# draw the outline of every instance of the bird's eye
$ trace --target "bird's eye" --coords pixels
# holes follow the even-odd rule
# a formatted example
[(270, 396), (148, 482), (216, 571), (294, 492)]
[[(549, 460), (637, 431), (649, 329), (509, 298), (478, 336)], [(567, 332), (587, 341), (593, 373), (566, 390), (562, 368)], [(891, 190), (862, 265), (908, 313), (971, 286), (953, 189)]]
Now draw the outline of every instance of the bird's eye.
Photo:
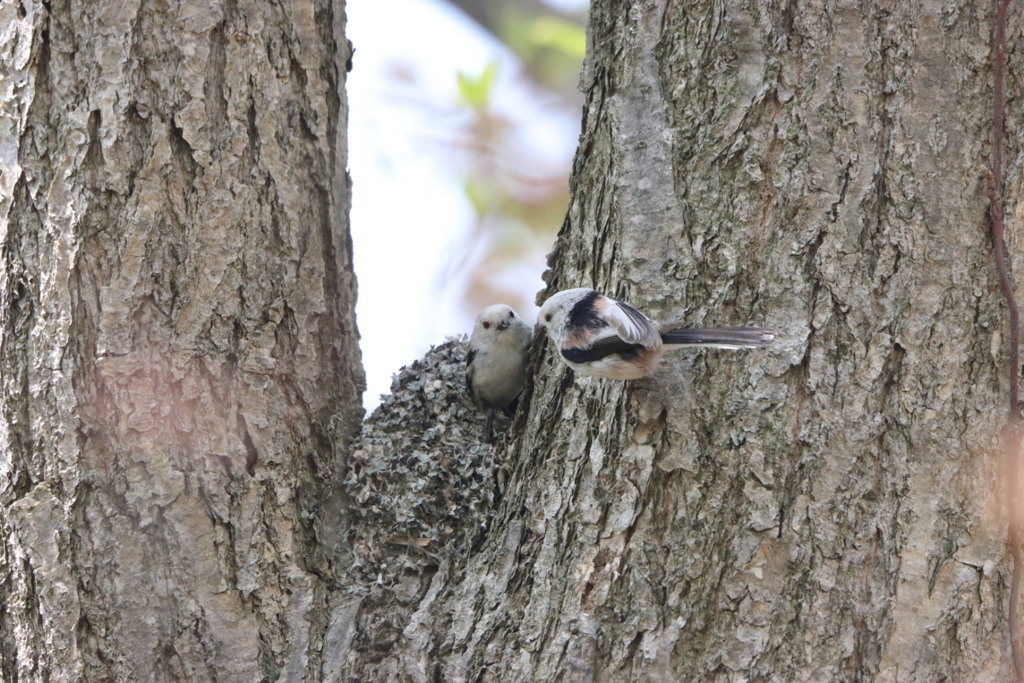
[(546, 322), (550, 323), (552, 319), (552, 315), (553, 314), (549, 313), (544, 316)]
[(515, 313), (512, 311), (509, 312), (509, 317), (511, 318), (515, 318)]
[(484, 321), (483, 323), (482, 321), (482, 326), (484, 329), (488, 329), (491, 327), (491, 323), (490, 322)]

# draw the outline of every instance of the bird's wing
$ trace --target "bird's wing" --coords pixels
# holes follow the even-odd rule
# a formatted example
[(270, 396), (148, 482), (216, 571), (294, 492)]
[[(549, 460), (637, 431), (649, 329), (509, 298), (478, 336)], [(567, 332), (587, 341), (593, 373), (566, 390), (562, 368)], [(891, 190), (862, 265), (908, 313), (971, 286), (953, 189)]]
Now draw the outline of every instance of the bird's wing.
[(604, 319), (620, 338), (626, 342), (633, 344), (639, 344), (650, 349), (655, 349), (661, 346), (661, 337), (657, 328), (651, 321), (638, 310), (626, 303), (607, 298), (608, 305), (602, 312)]
[(618, 354), (624, 357), (634, 357), (638, 351), (644, 350), (641, 345), (627, 342), (616, 336), (612, 335), (600, 339), (588, 347), (562, 348), (561, 355), (570, 362), (581, 364), (600, 360), (612, 354)]
[(468, 390), (471, 395), (474, 393), (473, 388), (473, 380), (475, 373), (475, 366), (472, 364), (476, 354), (476, 350), (470, 349), (467, 355), (466, 380), (466, 385)]

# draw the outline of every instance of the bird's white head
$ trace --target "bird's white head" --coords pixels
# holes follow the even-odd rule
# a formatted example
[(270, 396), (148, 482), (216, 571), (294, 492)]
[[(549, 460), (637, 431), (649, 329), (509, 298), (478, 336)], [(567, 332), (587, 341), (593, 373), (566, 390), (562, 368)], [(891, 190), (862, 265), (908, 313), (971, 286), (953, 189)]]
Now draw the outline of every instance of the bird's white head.
[(582, 302), (587, 301), (592, 302), (601, 295), (594, 290), (587, 288), (577, 288), (560, 291), (548, 298), (539, 310), (537, 324), (546, 330), (549, 337), (557, 343), (564, 336), (567, 322), (574, 308)]
[(495, 304), (484, 309), (478, 316), (475, 321), (473, 333), (473, 337), (494, 335), (507, 329), (514, 324), (525, 324), (519, 318), (513, 308), (504, 304)]

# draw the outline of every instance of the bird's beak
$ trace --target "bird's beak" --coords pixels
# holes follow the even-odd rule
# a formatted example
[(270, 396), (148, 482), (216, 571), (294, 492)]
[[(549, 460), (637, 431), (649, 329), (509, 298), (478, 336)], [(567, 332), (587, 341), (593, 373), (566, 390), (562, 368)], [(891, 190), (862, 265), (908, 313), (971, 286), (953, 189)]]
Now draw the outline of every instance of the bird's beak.
[(502, 331), (508, 328), (510, 324), (508, 320), (502, 320), (496, 326), (499, 331)]

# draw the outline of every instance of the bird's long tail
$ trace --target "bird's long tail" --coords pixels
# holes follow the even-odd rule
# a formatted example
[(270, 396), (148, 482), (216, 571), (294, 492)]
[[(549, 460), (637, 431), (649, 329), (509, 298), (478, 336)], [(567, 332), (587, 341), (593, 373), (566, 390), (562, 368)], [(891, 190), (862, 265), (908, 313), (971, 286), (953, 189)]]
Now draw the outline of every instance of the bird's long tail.
[(776, 333), (774, 330), (754, 327), (719, 327), (717, 328), (678, 328), (662, 331), (661, 336), (664, 345), (669, 347), (676, 346), (702, 346), (729, 349), (754, 348), (765, 347), (772, 343)]

